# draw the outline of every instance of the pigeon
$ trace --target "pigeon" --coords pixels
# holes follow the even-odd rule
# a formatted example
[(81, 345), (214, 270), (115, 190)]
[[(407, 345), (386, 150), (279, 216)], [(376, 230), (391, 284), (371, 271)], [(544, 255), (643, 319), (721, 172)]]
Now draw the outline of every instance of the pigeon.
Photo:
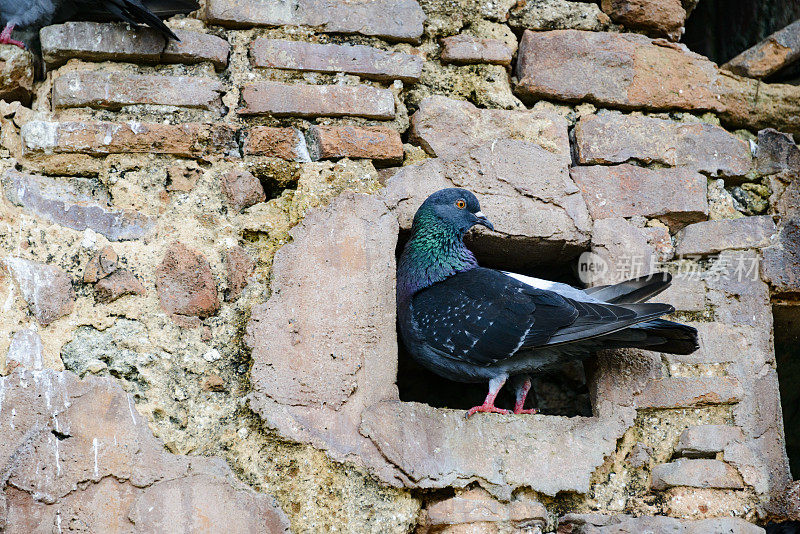
[(410, 236), (397, 262), (397, 310), (400, 337), (411, 356), (422, 365), (442, 377), (461, 383), (489, 383), (489, 391), (483, 404), (472, 408), (466, 414), (467, 418), (478, 412), (510, 413), (494, 405), (495, 398), (507, 381), (517, 394), (513, 414), (534, 414), (536, 409), (524, 409), (525, 400), (531, 388), (531, 376), (551, 371), (568, 360), (584, 360), (597, 350), (632, 347), (674, 354), (689, 354), (698, 349), (697, 331), (692, 327), (660, 318), (675, 311), (669, 304), (643, 302), (669, 287), (672, 278), (667, 272), (645, 276), (617, 284), (583, 289), (509, 272), (480, 267), (474, 255), (463, 242), (465, 233), (477, 224), (494, 231), (493, 225), (482, 212), (477, 198), (465, 189), (448, 187), (429, 196), (415, 214)]
[(25, 49), (25, 43), (10, 38), (15, 27), (27, 28), (32, 27), (37, 29), (50, 24), (64, 22), (68, 20), (89, 20), (104, 19), (119, 20), (133, 24), (143, 23), (157, 30), (167, 38), (179, 41), (178, 37), (163, 23), (159, 16), (165, 17), (180, 13), (187, 13), (200, 7), (194, 0), (13, 0), (0, 0), (0, 21), (5, 25), (0, 35), (0, 44), (12, 44)]

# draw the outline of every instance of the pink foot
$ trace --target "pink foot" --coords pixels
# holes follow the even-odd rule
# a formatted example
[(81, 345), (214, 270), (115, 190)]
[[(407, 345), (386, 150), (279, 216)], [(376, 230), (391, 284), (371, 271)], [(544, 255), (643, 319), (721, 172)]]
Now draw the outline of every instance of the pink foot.
[(509, 410), (498, 408), (489, 403), (485, 403), (482, 405), (471, 408), (465, 415), (465, 418), (468, 418), (478, 412), (485, 413), (489, 413), (510, 414)]
[(11, 38), (11, 33), (13, 32), (14, 26), (13, 24), (7, 24), (5, 28), (0, 33), (0, 44), (10, 44), (15, 45), (23, 49), (27, 49), (24, 43), (20, 41)]
[(513, 412), (515, 414), (537, 414), (539, 410), (535, 409), (521, 409), (515, 408)]

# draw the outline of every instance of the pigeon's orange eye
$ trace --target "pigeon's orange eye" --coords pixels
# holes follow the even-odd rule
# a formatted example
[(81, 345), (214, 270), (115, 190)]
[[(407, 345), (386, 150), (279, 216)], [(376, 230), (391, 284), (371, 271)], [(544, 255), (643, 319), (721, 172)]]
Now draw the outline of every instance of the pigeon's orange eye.
[(466, 207), (466, 203), (464, 199), (460, 199), (455, 202), (456, 207), (460, 209), (464, 209)]

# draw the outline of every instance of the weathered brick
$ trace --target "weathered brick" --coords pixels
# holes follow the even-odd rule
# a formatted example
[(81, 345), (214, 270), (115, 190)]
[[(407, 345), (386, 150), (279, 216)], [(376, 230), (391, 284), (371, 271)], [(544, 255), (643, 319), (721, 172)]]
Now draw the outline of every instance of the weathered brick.
[(635, 114), (628, 114), (612, 111), (582, 117), (574, 128), (579, 162), (583, 164), (599, 164), (622, 163), (633, 159), (645, 163), (659, 163), (671, 166), (684, 166), (694, 170), (727, 176), (738, 176), (746, 174), (753, 166), (749, 144), (720, 127), (702, 123), (684, 123)]
[(705, 302), (706, 288), (704, 282), (698, 278), (688, 276), (674, 275), (670, 287), (658, 295), (657, 301), (672, 305), (678, 311), (698, 312), (705, 310)]
[(507, 138), (531, 142), (556, 155), (567, 164), (571, 163), (570, 150), (566, 119), (554, 113), (525, 110), (500, 110), (479, 108), (469, 102), (456, 100), (436, 95), (422, 100), (417, 111), (412, 115), (410, 138), (417, 143), (430, 155), (442, 158), (450, 158), (457, 157), (483, 144), (491, 144), (498, 139)]
[(265, 156), (281, 158), (291, 161), (310, 161), (305, 139), (301, 132), (293, 128), (270, 127), (264, 126), (256, 126), (247, 130), (243, 144), (244, 154)]
[(772, 128), (768, 128), (758, 132), (758, 147), (756, 153), (756, 170), (761, 174), (772, 174), (787, 171), (795, 175), (800, 175), (800, 148), (795, 143), (792, 135), (780, 132)]
[(232, 169), (221, 177), (221, 188), (226, 196), (228, 202), (236, 211), (240, 211), (257, 203), (265, 201), (266, 197), (263, 187), (259, 180), (251, 173), (245, 170)]
[(199, 319), (215, 315), (220, 308), (215, 281), (208, 262), (204, 255), (176, 241), (167, 248), (163, 259), (156, 271), (156, 285), (162, 309), (178, 324), (184, 326), (199, 326)]
[(17, 257), (9, 257), (3, 262), (14, 279), (23, 298), (26, 302), (31, 312), (40, 324), (47, 325), (59, 318), (72, 312), (75, 301), (75, 295), (70, 276), (57, 267)]
[(376, 119), (392, 119), (395, 115), (394, 97), (390, 91), (362, 85), (356, 86), (291, 84), (265, 81), (246, 85), (242, 90), (242, 97), (245, 107), (237, 112), (243, 115), (270, 114), (276, 116), (296, 116), (307, 117), (330, 116), (358, 116)]
[(649, 169), (626, 164), (614, 166), (583, 166), (573, 167), (570, 172), (573, 179), (582, 191), (591, 215), (595, 219), (638, 216), (657, 217), (663, 219), (671, 225), (679, 223), (684, 224), (707, 219), (708, 205), (706, 195), (707, 181), (705, 177), (688, 169), (681, 168), (667, 169)]
[(143, 285), (130, 271), (123, 269), (119, 269), (98, 281), (95, 285), (96, 297), (97, 301), (103, 303), (109, 303), (127, 295), (145, 295), (146, 291)]
[(425, 15), (416, 0), (365, 0), (357, 2), (351, 2), (344, 0), (297, 0), (290, 2), (283, 0), (277, 2), (270, 0), (210, 0), (206, 6), (205, 18), (210, 23), (235, 28), (251, 26), (313, 26), (317, 31), (341, 33), (355, 33), (403, 41), (418, 41), (422, 34)]
[(602, 0), (601, 5), (602, 10), (613, 20), (628, 27), (645, 30), (648, 34), (658, 37), (667, 37), (674, 41), (679, 40), (683, 32), (683, 27), (687, 14), (680, 0)]
[(789, 293), (800, 294), (800, 218), (792, 217), (783, 220), (779, 230), (777, 242), (762, 250), (762, 273), (765, 280), (779, 293)]
[(33, 57), (31, 53), (16, 46), (0, 46), (0, 98), (9, 102), (17, 100), (25, 104), (30, 102), (33, 89), (34, 73)]
[(53, 87), (53, 105), (57, 108), (84, 107), (118, 110), (124, 106), (140, 104), (149, 104), (213, 110), (221, 113), (223, 109), (221, 98), (224, 88), (218, 79), (198, 76), (178, 76), (142, 75), (123, 73), (108, 73), (100, 71), (71, 71), (56, 77)]
[(670, 377), (666, 378), (651, 379), (641, 391), (635, 394), (635, 400), (638, 408), (678, 408), (722, 404), (730, 404), (739, 402), (743, 395), (742, 387), (736, 379), (728, 377)]
[(681, 435), (675, 451), (678, 455), (690, 458), (712, 457), (717, 453), (721, 453), (730, 442), (744, 439), (743, 431), (739, 427), (727, 425), (699, 425), (687, 428)]
[(397, 131), (384, 127), (326, 126), (320, 126), (314, 125), (309, 132), (309, 148), (313, 159), (361, 158), (372, 159), (375, 163), (388, 165), (401, 163), (403, 158), (403, 147), (400, 135)]
[(124, 61), (154, 63), (178, 63), (191, 64), (208, 61), (212, 63), (217, 70), (222, 70), (227, 66), (230, 44), (222, 38), (209, 34), (183, 30), (174, 30), (182, 42), (167, 41), (158, 31), (148, 27), (78, 21), (44, 27), (40, 32), (43, 57), (48, 67), (52, 69), (61, 65), (71, 58), (76, 58), (92, 61)]
[(655, 466), (651, 473), (653, 490), (664, 490), (671, 487), (684, 486), (702, 488), (733, 489), (740, 489), (744, 487), (741, 477), (733, 467), (719, 460), (703, 459), (680, 459), (672, 462)]
[(21, 126), (21, 133), (24, 152), (63, 153), (80, 153), (98, 155), (121, 153), (150, 153), (169, 154), (188, 157), (207, 158), (223, 156), (238, 156), (238, 145), (235, 138), (235, 128), (225, 124), (183, 123), (179, 124), (143, 123), (129, 122), (125, 123), (82, 121), (72, 121), (54, 122), (35, 120)]
[(795, 21), (767, 37), (762, 41), (734, 57), (721, 67), (740, 75), (756, 78), (762, 78), (779, 70), (800, 58), (800, 21)]
[(225, 295), (225, 301), (235, 301), (240, 295), (249, 281), (249, 277), (254, 271), (256, 264), (254, 259), (239, 245), (227, 248), (225, 255), (225, 260), (228, 277), (228, 288)]
[(595, 31), (601, 31), (609, 29), (611, 22), (610, 18), (602, 11), (597, 3), (568, 0), (539, 0), (535, 1), (517, 2), (510, 11), (508, 23), (514, 29), (549, 30), (556, 28), (568, 28)]
[(544, 32), (525, 32), (520, 45), (517, 64), (517, 94), (528, 100), (543, 98), (574, 102), (586, 100), (599, 104), (628, 109), (715, 111), (725, 121), (733, 125), (760, 128), (770, 126), (794, 132), (800, 130), (800, 116), (796, 112), (796, 103), (800, 98), (800, 87), (781, 84), (764, 84), (755, 80), (741, 78), (720, 70), (708, 59), (682, 49), (680, 45), (669, 45), (640, 35), (567, 30)]
[(771, 215), (759, 216), (701, 222), (687, 226), (678, 237), (677, 241), (676, 254), (680, 256), (705, 255), (714, 254), (726, 249), (739, 249), (762, 248), (770, 244), (770, 239), (776, 232), (776, 226)]
[(48, 177), (25, 174), (10, 169), (4, 176), (3, 181), (7, 198), (12, 202), (39, 216), (55, 223), (80, 231), (90, 229), (113, 241), (128, 240), (141, 238), (151, 232), (155, 225), (155, 221), (145, 215), (135, 211), (115, 209), (102, 204), (95, 199), (71, 187), (71, 181), (58, 181)]
[(442, 61), (457, 64), (467, 64), (484, 63), (504, 65), (510, 65), (514, 52), (502, 41), (495, 39), (482, 39), (466, 34), (460, 34), (442, 39), (443, 49), (441, 55)]
[(88, 283), (95, 283), (99, 280), (104, 278), (118, 269), (118, 255), (111, 246), (106, 246), (92, 257), (87, 264), (84, 270), (83, 282)]
[(547, 510), (541, 503), (528, 499), (522, 498), (507, 504), (494, 499), (490, 494), (481, 488), (474, 488), (452, 497), (433, 503), (426, 507), (422, 523), (428, 527), (434, 527), (446, 525), (473, 525), (483, 523), (494, 523), (506, 521), (524, 521), (532, 523), (545, 523), (547, 519)]
[(250, 47), (253, 66), (292, 70), (336, 73), (341, 72), (358, 75), (365, 78), (387, 81), (398, 79), (411, 83), (417, 82), (422, 74), (423, 57), (399, 52), (389, 52), (363, 45), (346, 45), (324, 44), (263, 38), (257, 38)]

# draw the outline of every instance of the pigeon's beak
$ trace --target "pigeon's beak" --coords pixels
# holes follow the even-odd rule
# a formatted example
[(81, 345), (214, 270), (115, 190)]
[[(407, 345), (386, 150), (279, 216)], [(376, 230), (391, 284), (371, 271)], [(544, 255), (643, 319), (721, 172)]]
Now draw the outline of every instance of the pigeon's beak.
[(486, 217), (482, 212), (479, 211), (474, 214), (476, 218), (475, 224), (479, 224), (484, 226), (488, 228), (494, 232), (494, 228), (492, 224)]

